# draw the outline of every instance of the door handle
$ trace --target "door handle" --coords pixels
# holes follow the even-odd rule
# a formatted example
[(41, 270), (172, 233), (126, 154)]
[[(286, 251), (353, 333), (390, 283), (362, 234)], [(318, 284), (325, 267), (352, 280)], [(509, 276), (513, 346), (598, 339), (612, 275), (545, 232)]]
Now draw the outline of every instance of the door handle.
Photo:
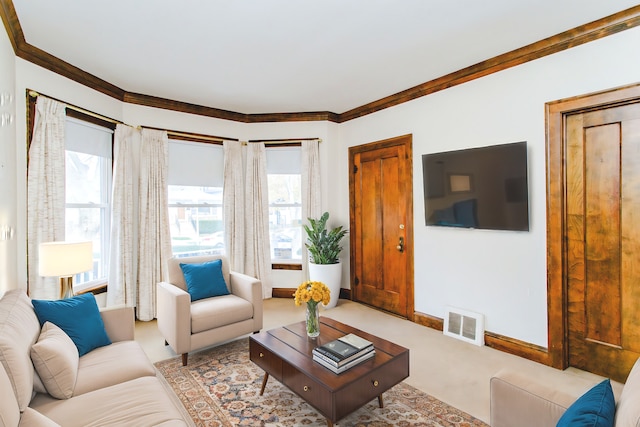
[(404, 237), (399, 237), (399, 242), (397, 246), (396, 247), (397, 250), (402, 253), (404, 250)]

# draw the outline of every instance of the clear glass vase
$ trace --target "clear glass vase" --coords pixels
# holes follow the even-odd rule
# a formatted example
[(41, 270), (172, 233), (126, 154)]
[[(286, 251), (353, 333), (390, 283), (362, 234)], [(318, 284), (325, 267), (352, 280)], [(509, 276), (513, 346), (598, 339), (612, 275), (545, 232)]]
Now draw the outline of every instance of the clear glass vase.
[(306, 328), (308, 337), (312, 338), (316, 338), (320, 333), (319, 307), (318, 303), (313, 304), (311, 303), (307, 303), (306, 312)]

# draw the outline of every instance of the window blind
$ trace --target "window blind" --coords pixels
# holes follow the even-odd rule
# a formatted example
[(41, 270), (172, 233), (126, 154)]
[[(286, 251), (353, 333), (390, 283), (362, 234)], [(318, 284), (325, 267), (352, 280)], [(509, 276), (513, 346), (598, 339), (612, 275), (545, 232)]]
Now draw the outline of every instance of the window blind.
[(266, 149), (267, 167), (267, 174), (301, 174), (301, 147), (269, 147)]
[(169, 140), (169, 151), (168, 184), (171, 185), (194, 186), (209, 187), (223, 187), (224, 165), (224, 158), (223, 147), (219, 145), (175, 140)]
[(108, 158), (112, 158), (112, 149), (113, 131), (110, 129), (79, 120), (68, 116), (65, 123), (65, 150), (88, 154)]

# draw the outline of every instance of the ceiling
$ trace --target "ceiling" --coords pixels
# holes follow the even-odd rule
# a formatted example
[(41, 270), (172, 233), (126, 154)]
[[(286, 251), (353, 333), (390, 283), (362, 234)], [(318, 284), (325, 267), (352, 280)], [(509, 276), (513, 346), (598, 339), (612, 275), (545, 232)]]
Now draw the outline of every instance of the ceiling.
[(637, 0), (327, 0), (310, 2), (303, 0), (147, 0), (12, 0), (26, 42), (128, 92), (247, 114), (327, 111), (339, 114), (518, 48), (637, 5)]

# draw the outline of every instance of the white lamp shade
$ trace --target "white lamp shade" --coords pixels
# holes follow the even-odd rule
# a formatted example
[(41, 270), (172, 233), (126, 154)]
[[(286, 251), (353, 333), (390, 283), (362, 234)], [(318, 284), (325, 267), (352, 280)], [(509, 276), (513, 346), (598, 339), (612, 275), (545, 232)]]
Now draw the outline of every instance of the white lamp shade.
[(93, 269), (93, 253), (91, 240), (84, 242), (48, 242), (39, 244), (39, 274), (45, 277), (54, 276), (61, 277), (70, 276)]

